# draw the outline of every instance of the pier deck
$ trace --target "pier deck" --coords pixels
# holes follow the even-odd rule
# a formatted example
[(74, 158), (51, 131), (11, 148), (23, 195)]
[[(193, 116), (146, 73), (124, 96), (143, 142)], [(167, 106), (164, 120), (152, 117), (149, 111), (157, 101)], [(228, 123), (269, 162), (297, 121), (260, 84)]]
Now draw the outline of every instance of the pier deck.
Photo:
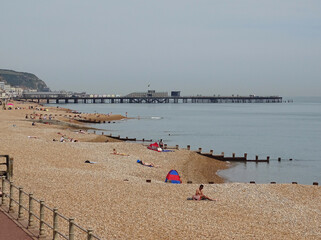
[(57, 104), (64, 103), (122, 103), (282, 103), (282, 97), (276, 96), (212, 96), (199, 96), (165, 97), (106, 97), (73, 97), (51, 94), (46, 95), (36, 94), (33, 95), (29, 94), (28, 96), (24, 96), (15, 98), (17, 100), (35, 101), (39, 103), (41, 101), (46, 101), (47, 104), (53, 103)]

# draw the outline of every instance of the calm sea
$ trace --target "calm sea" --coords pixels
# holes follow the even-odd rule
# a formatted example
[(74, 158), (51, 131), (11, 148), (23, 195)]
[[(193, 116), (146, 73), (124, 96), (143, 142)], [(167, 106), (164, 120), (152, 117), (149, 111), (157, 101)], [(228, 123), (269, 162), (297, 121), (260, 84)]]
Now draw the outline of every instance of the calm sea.
[[(233, 167), (218, 174), (232, 182), (244, 182), (255, 181), (259, 183), (267, 183), (273, 181), (280, 183), (290, 183), (294, 181), (303, 184), (311, 185), (314, 181), (321, 183), (321, 97), (309, 98), (303, 97), (301, 98), (292, 98), (294, 103), (282, 103), (234, 104), (230, 103), (224, 104), (104, 104), (60, 104), (59, 106), (70, 108), (78, 111), (92, 113), (110, 113), (123, 115), (127, 112), (129, 117), (134, 117), (135, 119), (124, 120), (115, 123), (94, 125), (95, 127), (100, 128), (107, 134), (111, 133), (116, 135), (157, 140), (161, 139), (169, 145), (179, 145), (185, 147), (189, 145), (195, 150), (202, 146), (204, 153), (213, 148), (214, 153), (226, 152), (224, 154), (231, 157), (233, 152), (238, 156), (248, 153), (248, 159), (254, 159), (257, 154), (260, 159), (270, 155), (271, 160), (269, 164), (265, 163), (238, 163)], [(278, 156), (282, 158), (281, 162), (277, 161)]]

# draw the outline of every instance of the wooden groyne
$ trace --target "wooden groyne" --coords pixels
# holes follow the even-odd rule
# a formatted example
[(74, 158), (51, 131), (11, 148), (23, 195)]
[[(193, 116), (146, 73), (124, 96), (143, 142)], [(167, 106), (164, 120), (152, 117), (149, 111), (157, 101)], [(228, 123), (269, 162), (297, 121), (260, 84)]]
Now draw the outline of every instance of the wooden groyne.
[[(120, 135), (116, 136), (111, 135), (113, 134), (105, 135), (104, 132), (102, 132), (101, 135), (107, 136), (107, 137), (123, 141), (132, 141), (137, 142), (135, 141), (147, 142), (151, 142), (154, 140), (150, 139), (146, 139), (144, 138), (140, 139), (125, 137), (121, 137)], [(94, 135), (96, 132), (97, 131), (94, 131)]]
[(234, 152), (231, 157), (226, 157), (223, 151), (221, 154), (217, 154), (215, 155), (213, 150), (209, 150), (211, 151), (208, 153), (202, 153), (202, 148), (199, 148), (197, 152), (198, 154), (211, 158), (222, 161), (237, 162), (265, 162), (269, 163), (271, 157), (267, 156), (266, 159), (259, 159), (258, 155), (256, 155), (255, 159), (247, 159), (247, 153), (244, 153), (244, 156), (237, 157)]

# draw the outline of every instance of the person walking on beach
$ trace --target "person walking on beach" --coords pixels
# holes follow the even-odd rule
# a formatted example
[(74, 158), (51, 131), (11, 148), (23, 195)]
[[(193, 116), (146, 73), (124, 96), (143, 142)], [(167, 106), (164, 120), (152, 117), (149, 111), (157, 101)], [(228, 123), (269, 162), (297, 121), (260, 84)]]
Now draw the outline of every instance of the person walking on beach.
[(193, 195), (193, 200), (204, 200), (217, 201), (217, 199), (212, 199), (203, 194), (202, 189), (203, 191), (204, 186), (202, 185), (200, 185), (200, 186), (196, 191), (195, 195)]

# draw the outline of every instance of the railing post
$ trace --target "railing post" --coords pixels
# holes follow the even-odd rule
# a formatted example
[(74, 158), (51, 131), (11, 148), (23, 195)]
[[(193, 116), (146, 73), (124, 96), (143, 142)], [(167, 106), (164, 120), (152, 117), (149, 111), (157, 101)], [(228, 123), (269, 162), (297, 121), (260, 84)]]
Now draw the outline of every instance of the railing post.
[(39, 236), (40, 238), (45, 237), (44, 222), (44, 201), (42, 200), (40, 200), (40, 215), (39, 230)]
[(9, 212), (13, 212), (13, 181), (10, 181), (9, 184), (9, 192), (10, 190), (9, 197)]
[(21, 187), (19, 187), (19, 199), (18, 214), (18, 218), (19, 220), (23, 219), (22, 205), (23, 203), (22, 204), (23, 198), (22, 200), (23, 192), (23, 188)]
[(69, 240), (74, 240), (74, 218), (70, 218), (69, 221)]
[(89, 228), (87, 231), (87, 240), (92, 240), (93, 239), (92, 236), (93, 232), (92, 228)]
[(33, 198), (33, 193), (30, 193), (29, 196), (29, 213), (28, 224), (28, 228), (32, 228), (33, 226), (33, 200), (32, 202)]
[(0, 205), (4, 205), (5, 203), (5, 178), (3, 175), (1, 179), (2, 179), (2, 193), (1, 204)]
[(59, 209), (55, 208), (53, 210), (53, 240), (56, 240), (58, 237), (58, 232), (57, 234), (58, 230), (58, 210)]

